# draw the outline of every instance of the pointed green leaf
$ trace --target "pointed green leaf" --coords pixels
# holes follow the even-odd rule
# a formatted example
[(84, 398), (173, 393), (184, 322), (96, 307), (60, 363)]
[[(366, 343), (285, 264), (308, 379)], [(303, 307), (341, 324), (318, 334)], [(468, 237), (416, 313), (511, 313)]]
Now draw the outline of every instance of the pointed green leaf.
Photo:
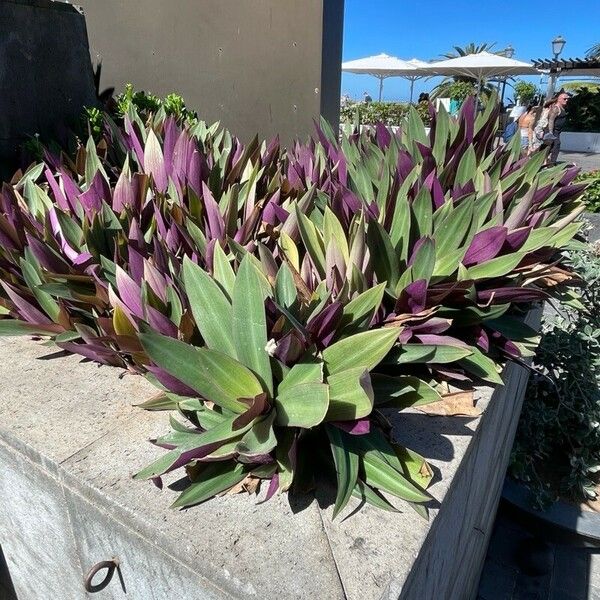
[(515, 269), (525, 256), (525, 252), (519, 252), (510, 254), (492, 259), (468, 268), (467, 273), (468, 278), (476, 280), (478, 279), (500, 277), (505, 276)]
[(248, 409), (248, 404), (239, 400), (239, 398), (252, 398), (263, 392), (261, 384), (252, 372), (243, 365), (226, 354), (205, 348), (198, 348), (172, 338), (161, 335), (148, 330), (139, 336), (144, 349), (155, 363), (176, 378), (196, 391), (203, 397), (226, 409), (239, 413)]
[(329, 393), (330, 397), (329, 406), (326, 417), (326, 421), (334, 421), (355, 420), (369, 415), (373, 408), (373, 392), (369, 372), (366, 367), (361, 366), (330, 375), (327, 380), (330, 389)]
[(222, 287), (228, 297), (231, 301), (235, 279), (235, 275), (232, 267), (225, 253), (219, 244), (215, 244), (213, 263), (214, 278)]
[(387, 492), (402, 499), (414, 502), (426, 502), (430, 500), (430, 496), (420, 489), (397, 471), (384, 460), (372, 453), (367, 453), (363, 459), (363, 465), (367, 483), (371, 486)]
[(313, 362), (301, 362), (294, 365), (280, 383), (278, 387), (278, 393), (281, 393), (290, 388), (297, 385), (307, 383), (323, 383), (323, 364), (320, 360)]
[(371, 330), (356, 334), (343, 339), (326, 348), (323, 352), (323, 357), (329, 375), (357, 367), (364, 366), (370, 371), (386, 356), (398, 338), (400, 330), (394, 327)]
[(273, 381), (269, 356), (265, 349), (267, 342), (267, 331), (263, 289), (257, 272), (247, 254), (241, 262), (233, 290), (232, 304), (233, 308), (233, 336), (238, 359), (255, 373), (259, 378), (271, 397), (273, 396)]
[(237, 452), (247, 457), (266, 455), (276, 447), (277, 443), (273, 427), (276, 415), (273, 409), (268, 415), (256, 421), (252, 427), (237, 444), (236, 449)]
[(442, 400), (441, 395), (432, 387), (424, 381), (414, 376), (401, 376), (395, 377), (379, 374), (373, 374), (371, 377), (374, 394), (375, 405), (383, 405), (401, 409), (413, 406), (423, 405)]
[(177, 499), (173, 504), (171, 508), (183, 508), (202, 503), (218, 494), (231, 488), (244, 479), (246, 474), (242, 464), (231, 461), (227, 462), (217, 462), (211, 463), (204, 467), (200, 474), (201, 480), (190, 485)]
[(236, 352), (233, 341), (232, 322), (233, 314), (231, 304), (220, 287), (202, 268), (195, 264), (186, 256), (183, 262), (183, 278), (185, 289), (189, 299), (192, 313), (207, 347), (218, 350), (236, 359)]
[(459, 360), (472, 354), (472, 349), (462, 347), (446, 345), (414, 344), (409, 343), (403, 345), (389, 357), (389, 361), (398, 364), (421, 363), (436, 363), (440, 364), (453, 362)]
[(359, 466), (359, 456), (344, 446), (344, 440), (342, 432), (336, 426), (327, 426), (326, 430), (328, 435), (336, 469), (337, 481), (337, 491), (333, 514), (333, 520), (347, 504), (357, 483)]
[(502, 385), (503, 381), (498, 372), (498, 369), (495, 362), (484, 354), (478, 349), (473, 346), (471, 355), (467, 357), (463, 358), (459, 361), (460, 366), (469, 372), (482, 379), (489, 382)]
[(287, 387), (279, 393), (275, 401), (277, 413), (277, 424), (288, 427), (295, 427), (310, 428), (319, 424), (324, 420), (329, 404), (329, 389), (327, 385), (320, 383), (304, 383)]

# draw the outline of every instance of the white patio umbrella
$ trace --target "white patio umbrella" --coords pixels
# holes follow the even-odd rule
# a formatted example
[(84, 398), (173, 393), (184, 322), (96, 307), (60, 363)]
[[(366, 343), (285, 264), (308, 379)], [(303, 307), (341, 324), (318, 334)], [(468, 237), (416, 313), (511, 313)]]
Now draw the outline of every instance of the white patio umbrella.
[(482, 81), (488, 78), (496, 76), (510, 76), (517, 75), (538, 74), (538, 70), (530, 63), (523, 62), (503, 56), (483, 51), (475, 54), (470, 54), (463, 56), (431, 63), (421, 68), (433, 76), (466, 76), (478, 80), (477, 94), (478, 96)]
[(410, 101), (412, 104), (413, 98), (413, 89), (415, 81), (424, 77), (427, 75), (426, 69), (428, 68), (430, 63), (414, 58), (407, 61), (406, 62), (417, 70), (415, 73), (402, 76), (406, 79), (410, 81)]
[[(404, 77), (417, 76), (419, 69), (408, 61), (403, 60), (383, 53), (378, 55), (355, 60), (342, 63), (342, 71), (357, 74), (365, 74), (373, 76), (379, 79), (379, 102), (382, 98), (384, 79), (391, 77)], [(427, 73), (423, 73), (418, 76), (423, 76)]]

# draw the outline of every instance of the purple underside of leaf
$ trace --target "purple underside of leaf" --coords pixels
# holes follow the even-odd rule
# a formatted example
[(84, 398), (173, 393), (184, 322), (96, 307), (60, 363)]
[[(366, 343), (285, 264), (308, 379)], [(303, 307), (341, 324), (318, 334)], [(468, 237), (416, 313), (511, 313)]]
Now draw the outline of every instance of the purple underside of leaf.
[(336, 328), (343, 314), (343, 307), (341, 303), (336, 301), (331, 304), (324, 309), (317, 315), (308, 322), (307, 327), (313, 341), (321, 348), (325, 348), (331, 341), (336, 332)]
[(143, 171), (144, 167), (144, 153), (137, 133), (132, 123), (127, 115), (126, 115), (124, 119), (125, 130), (127, 135), (123, 137), (129, 145), (129, 149), (133, 150), (136, 156), (138, 163)]
[(402, 150), (399, 154), (397, 166), (398, 171), (402, 180), (403, 180), (409, 175), (413, 168), (414, 164), (412, 156), (406, 151)]
[(93, 361), (105, 364), (116, 366), (121, 365), (122, 362), (116, 353), (102, 346), (89, 344), (80, 344), (72, 342), (59, 342), (57, 345), (71, 353), (78, 354)]
[(180, 130), (177, 125), (175, 118), (171, 116), (165, 120), (164, 127), (164, 138), (163, 147), (165, 168), (168, 176), (172, 176), (173, 166), (173, 157), (175, 146), (180, 135)]
[(7, 283), (0, 281), (0, 283), (19, 312), (23, 319), (32, 324), (47, 325), (53, 323), (50, 319), (21, 296), (14, 287)]
[(271, 225), (275, 226), (286, 221), (289, 216), (289, 213), (275, 202), (276, 201), (271, 200), (265, 207), (263, 211), (262, 218), (263, 221)]
[(144, 319), (144, 312), (141, 299), (141, 289), (127, 273), (122, 269), (118, 267), (116, 271), (116, 278), (117, 290), (121, 300), (133, 315)]
[(159, 489), (162, 490), (163, 488), (163, 482), (162, 477), (159, 476), (151, 478), (152, 483)]
[(376, 123), (376, 136), (379, 147), (383, 149), (388, 147), (392, 139), (389, 129), (381, 122)]
[(170, 391), (178, 395), (188, 397), (197, 397), (198, 393), (156, 365), (149, 365), (145, 368), (156, 377), (160, 384)]
[(225, 227), (224, 221), (219, 209), (219, 207), (210, 190), (204, 182), (202, 184), (202, 191), (208, 224), (208, 232), (210, 238), (223, 239)]
[(66, 199), (72, 211), (76, 213), (77, 211), (78, 198), (81, 193), (81, 191), (75, 183), (71, 177), (64, 168), (60, 168), (59, 171), (60, 178)]
[(481, 327), (476, 343), (485, 353), (489, 353), (490, 344), (489, 337), (486, 331)]
[(136, 195), (135, 185), (131, 179), (126, 176), (125, 171), (122, 171), (113, 191), (112, 200), (112, 207), (115, 212), (118, 213), (122, 212), (127, 206), (134, 207), (137, 194)]
[(44, 172), (45, 177), (52, 191), (52, 193), (57, 204), (60, 209), (66, 211), (70, 210), (70, 206), (68, 202), (66, 197), (62, 191), (50, 169), (46, 168)]
[(450, 346), (462, 348), (468, 348), (468, 345), (463, 341), (451, 336), (438, 335), (434, 334), (416, 334), (415, 337), (422, 343), (427, 345), (444, 346)]
[(422, 279), (408, 285), (400, 294), (395, 307), (395, 311), (397, 314), (408, 313), (415, 314), (420, 312), (425, 308), (427, 299), (427, 284), (426, 280)]
[(370, 433), (371, 425), (371, 421), (367, 417), (362, 419), (352, 421), (334, 421), (330, 423), (348, 433), (352, 435), (364, 435)]
[(507, 235), (506, 240), (504, 246), (508, 251), (513, 252), (518, 250), (525, 242), (529, 236), (533, 228), (531, 226), (527, 226), (513, 231)]
[(31, 251), (40, 264), (46, 269), (51, 272), (56, 273), (68, 274), (70, 271), (68, 264), (48, 248), (44, 243), (30, 235), (29, 233), (26, 233), (27, 242)]
[(218, 449), (225, 441), (216, 442), (207, 444), (182, 452), (178, 459), (162, 474), (166, 474), (176, 470), (186, 465), (193, 460), (200, 460)]
[(279, 473), (275, 473), (272, 477), (265, 497), (265, 502), (269, 500), (273, 497), (277, 490), (279, 486)]
[(177, 338), (178, 334), (178, 328), (171, 320), (153, 307), (148, 305), (146, 306), (147, 320), (153, 330), (170, 337)]
[(300, 358), (306, 349), (306, 344), (303, 340), (301, 335), (295, 330), (291, 330), (282, 337), (277, 343), (273, 356), (286, 365), (291, 365)]
[(443, 190), (438, 178), (437, 179), (435, 171), (431, 171), (424, 181), (424, 184), (431, 193), (435, 208), (441, 207), (444, 203), (445, 199)]
[(496, 226), (480, 232), (475, 235), (471, 244), (468, 249), (462, 262), (465, 266), (469, 266), (482, 263), (495, 257), (501, 249), (507, 237), (507, 231), (506, 227)]

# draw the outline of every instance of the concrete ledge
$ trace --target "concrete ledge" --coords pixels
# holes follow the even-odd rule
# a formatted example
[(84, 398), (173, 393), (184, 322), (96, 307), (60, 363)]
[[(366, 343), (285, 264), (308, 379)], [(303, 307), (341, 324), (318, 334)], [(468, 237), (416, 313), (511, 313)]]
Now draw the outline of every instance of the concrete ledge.
[(256, 499), (243, 495), (218, 498), (182, 513), (168, 509), (176, 494), (167, 488), (161, 492), (149, 483), (131, 481), (131, 474), (163, 451), (144, 441), (168, 430), (166, 413), (148, 413), (132, 407), (156, 391), (140, 377), (129, 375), (119, 378), (119, 370), (82, 362), (74, 356), (41, 360), (54, 350), (24, 338), (0, 341), (0, 516), (0, 542), (19, 598), (87, 598), (81, 580), (94, 563), (117, 556), (121, 563), (126, 595), (116, 576), (99, 597), (141, 600), (177, 597), (190, 600), (231, 598), (290, 599), (380, 599), (469, 598), (475, 590), (488, 541), (519, 413), (527, 371), (513, 364), (506, 367), (506, 387), (478, 390), (478, 406), (486, 411), (480, 419), (432, 417), (416, 412), (403, 412), (392, 417), (398, 440), (428, 456), (436, 473), (430, 521), (422, 520), (406, 504), (399, 515), (381, 512), (367, 506), (345, 520), (331, 522), (331, 507), (322, 508), (311, 499), (278, 497), (258, 507)]
[(569, 132), (565, 131), (560, 134), (561, 148), (562, 151), (573, 152), (583, 152), (596, 153), (600, 152), (600, 132)]

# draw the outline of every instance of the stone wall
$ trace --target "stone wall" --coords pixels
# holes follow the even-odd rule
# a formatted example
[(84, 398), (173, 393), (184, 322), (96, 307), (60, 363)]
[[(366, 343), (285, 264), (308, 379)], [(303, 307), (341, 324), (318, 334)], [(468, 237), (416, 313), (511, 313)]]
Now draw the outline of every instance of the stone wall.
[(84, 105), (95, 105), (95, 90), (84, 16), (75, 8), (68, 4), (46, 0), (0, 0), (0, 176), (9, 176), (18, 158), (17, 150), (19, 145), (37, 133), (48, 139), (64, 136), (66, 126), (80, 119)]
[(119, 379), (119, 370), (87, 363), (74, 356), (63, 357), (36, 342), (23, 339), (1, 339), (0, 348), (0, 542), (19, 598), (84, 598), (83, 577), (96, 562), (118, 557), (126, 595), (117, 576), (98, 597), (143, 600), (175, 597), (192, 600), (231, 598), (364, 600), (441, 598), (462, 600), (472, 597), (486, 550), (522, 400), (527, 371), (513, 364), (505, 370), (506, 386), (476, 390), (482, 417), (432, 417), (414, 410), (392, 417), (397, 439), (429, 457), (435, 473), (429, 521), (425, 521), (404, 504), (399, 514), (386, 513), (366, 506), (345, 519), (331, 520), (332, 506), (306, 498), (277, 497), (262, 505), (247, 495), (224, 496), (180, 513), (169, 508), (177, 493), (168, 487), (161, 491), (147, 482), (131, 481), (131, 475), (162, 452), (145, 441), (168, 430), (167, 414), (145, 412), (131, 406), (156, 393), (140, 376), (126, 375)]

